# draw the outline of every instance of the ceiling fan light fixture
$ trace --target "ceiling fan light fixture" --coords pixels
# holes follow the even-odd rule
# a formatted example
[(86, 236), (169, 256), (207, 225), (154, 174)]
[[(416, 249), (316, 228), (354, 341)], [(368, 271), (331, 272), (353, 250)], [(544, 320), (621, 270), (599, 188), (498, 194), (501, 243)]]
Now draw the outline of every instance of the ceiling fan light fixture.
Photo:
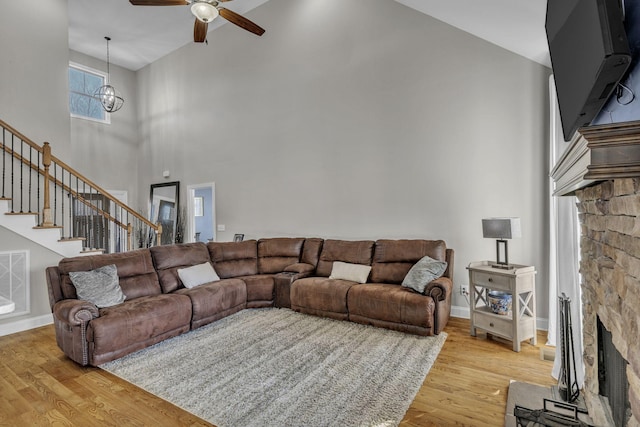
[(194, 2), (191, 6), (191, 11), (194, 16), (199, 20), (205, 23), (209, 23), (219, 15), (218, 9), (213, 5), (205, 1), (198, 2)]

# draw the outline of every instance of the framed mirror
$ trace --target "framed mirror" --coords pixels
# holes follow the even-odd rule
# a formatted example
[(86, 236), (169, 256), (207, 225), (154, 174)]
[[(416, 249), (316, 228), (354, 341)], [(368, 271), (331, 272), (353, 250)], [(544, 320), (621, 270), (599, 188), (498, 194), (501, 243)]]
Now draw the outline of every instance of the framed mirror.
[(155, 224), (159, 223), (162, 227), (161, 241), (159, 243), (163, 245), (175, 243), (179, 208), (179, 193), (180, 195), (179, 181), (172, 182), (153, 184), (150, 187), (149, 214), (149, 220)]

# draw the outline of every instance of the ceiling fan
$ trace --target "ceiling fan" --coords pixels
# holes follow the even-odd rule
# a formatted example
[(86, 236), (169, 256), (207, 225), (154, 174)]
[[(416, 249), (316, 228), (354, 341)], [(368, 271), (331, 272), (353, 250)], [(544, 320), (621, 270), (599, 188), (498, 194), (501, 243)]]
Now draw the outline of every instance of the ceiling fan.
[(226, 8), (219, 6), (222, 2), (232, 1), (230, 0), (134, 0), (130, 0), (131, 4), (137, 6), (166, 6), (191, 5), (191, 12), (195, 16), (194, 33), (194, 42), (201, 43), (206, 41), (208, 24), (219, 15), (234, 24), (250, 32), (260, 36), (266, 31), (256, 24), (244, 17)]

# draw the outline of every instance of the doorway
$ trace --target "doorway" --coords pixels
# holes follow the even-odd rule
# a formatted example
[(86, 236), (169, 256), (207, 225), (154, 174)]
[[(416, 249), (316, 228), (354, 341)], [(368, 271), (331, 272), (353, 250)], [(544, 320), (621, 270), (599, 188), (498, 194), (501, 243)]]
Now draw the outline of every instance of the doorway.
[(207, 242), (216, 240), (215, 192), (215, 183), (206, 183), (204, 184), (190, 185), (187, 187), (188, 203), (188, 221), (187, 242)]

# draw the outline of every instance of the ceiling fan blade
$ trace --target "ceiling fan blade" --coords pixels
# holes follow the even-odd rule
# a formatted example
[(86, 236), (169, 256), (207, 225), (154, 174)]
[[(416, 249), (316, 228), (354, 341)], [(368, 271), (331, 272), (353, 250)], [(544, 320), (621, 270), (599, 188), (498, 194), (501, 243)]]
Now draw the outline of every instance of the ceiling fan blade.
[(207, 33), (208, 25), (208, 23), (203, 22), (199, 20), (196, 17), (194, 27), (194, 42), (200, 43), (205, 42)]
[(223, 8), (219, 8), (219, 12), (222, 17), (234, 24), (248, 31), (260, 36), (266, 31), (256, 24), (240, 15), (228, 9)]
[(181, 5), (185, 5), (190, 4), (184, 0), (129, 0), (132, 5), (147, 6), (168, 6)]

